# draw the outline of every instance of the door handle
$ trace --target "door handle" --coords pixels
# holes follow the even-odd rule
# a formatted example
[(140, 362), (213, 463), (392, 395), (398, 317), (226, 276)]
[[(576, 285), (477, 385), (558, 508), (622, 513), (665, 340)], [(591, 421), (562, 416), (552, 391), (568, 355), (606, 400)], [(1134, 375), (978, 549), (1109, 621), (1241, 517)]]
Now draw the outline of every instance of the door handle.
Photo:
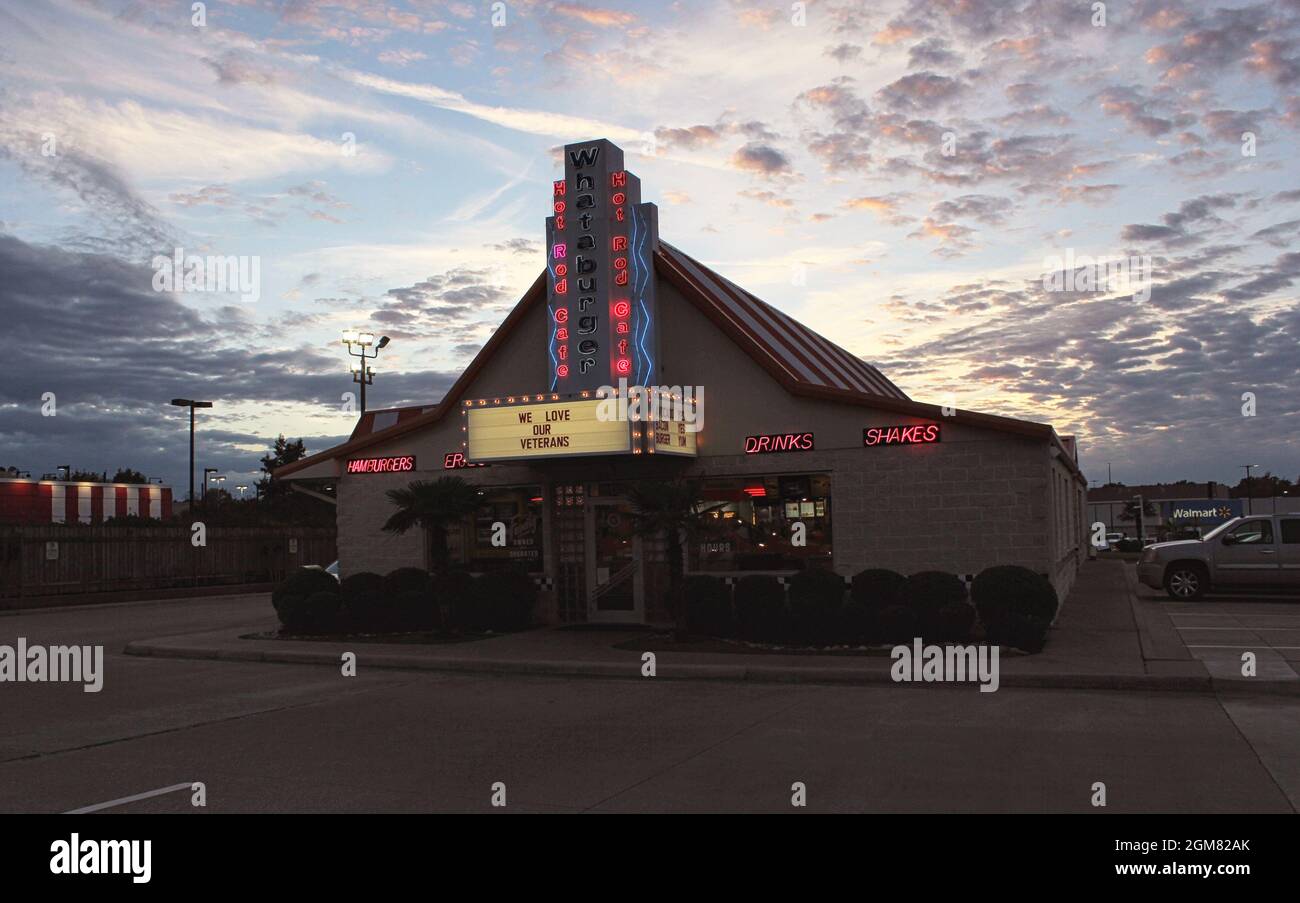
[(1271, 555), (1276, 554), (1276, 551), (1271, 549), (1261, 549), (1259, 553), (1266, 555)]

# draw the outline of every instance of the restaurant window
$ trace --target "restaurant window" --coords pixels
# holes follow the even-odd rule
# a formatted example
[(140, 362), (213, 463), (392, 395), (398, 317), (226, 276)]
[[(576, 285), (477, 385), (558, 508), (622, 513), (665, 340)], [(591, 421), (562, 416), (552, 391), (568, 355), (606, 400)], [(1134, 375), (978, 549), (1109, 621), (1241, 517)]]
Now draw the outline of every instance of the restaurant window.
[[(697, 571), (783, 571), (816, 568), (828, 569), (832, 566), (831, 495), (829, 474), (706, 479), (702, 492), (704, 514), (702, 530), (690, 551), (690, 568)], [(795, 524), (803, 524), (805, 545), (794, 544)]]
[[(513, 566), (536, 572), (544, 570), (542, 494), (540, 485), (518, 487), (481, 489), (478, 510), (463, 522), (460, 530), (450, 530), (448, 540), (452, 562), (476, 572), (485, 572)], [(493, 545), (494, 525), (499, 522), (505, 526), (505, 545)]]

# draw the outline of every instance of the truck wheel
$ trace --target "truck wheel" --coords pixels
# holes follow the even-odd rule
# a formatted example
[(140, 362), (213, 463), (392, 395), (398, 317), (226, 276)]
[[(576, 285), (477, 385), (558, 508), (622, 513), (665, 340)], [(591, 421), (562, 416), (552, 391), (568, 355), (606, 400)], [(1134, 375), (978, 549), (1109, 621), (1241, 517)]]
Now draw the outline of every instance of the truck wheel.
[(1164, 580), (1164, 586), (1169, 597), (1177, 601), (1194, 601), (1202, 597), (1207, 589), (1208, 575), (1202, 566), (1194, 564), (1176, 564), (1167, 569)]

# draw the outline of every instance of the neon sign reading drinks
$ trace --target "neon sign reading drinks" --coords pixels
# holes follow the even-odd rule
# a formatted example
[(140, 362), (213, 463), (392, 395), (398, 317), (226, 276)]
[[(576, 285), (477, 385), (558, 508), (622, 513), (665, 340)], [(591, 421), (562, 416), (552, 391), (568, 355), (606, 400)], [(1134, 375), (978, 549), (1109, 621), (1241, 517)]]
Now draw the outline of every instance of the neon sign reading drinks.
[(871, 447), (893, 445), (932, 444), (940, 441), (940, 425), (935, 423), (865, 428), (863, 432), (864, 446)]
[(748, 436), (745, 440), (744, 449), (746, 454), (754, 454), (793, 451), (809, 451), (814, 449), (814, 434), (810, 431), (767, 435)]
[(415, 456), (390, 456), (350, 459), (347, 463), (346, 472), (350, 474), (371, 473), (398, 473), (415, 471)]

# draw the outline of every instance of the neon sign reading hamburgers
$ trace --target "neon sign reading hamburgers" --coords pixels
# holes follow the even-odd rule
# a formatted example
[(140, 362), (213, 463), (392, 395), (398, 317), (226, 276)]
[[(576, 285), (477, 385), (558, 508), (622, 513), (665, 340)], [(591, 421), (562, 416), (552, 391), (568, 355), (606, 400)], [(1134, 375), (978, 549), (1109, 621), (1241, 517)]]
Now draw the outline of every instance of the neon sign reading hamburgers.
[(391, 456), (387, 457), (355, 458), (347, 462), (346, 470), (347, 474), (373, 473), (397, 473), (415, 471), (415, 456)]

